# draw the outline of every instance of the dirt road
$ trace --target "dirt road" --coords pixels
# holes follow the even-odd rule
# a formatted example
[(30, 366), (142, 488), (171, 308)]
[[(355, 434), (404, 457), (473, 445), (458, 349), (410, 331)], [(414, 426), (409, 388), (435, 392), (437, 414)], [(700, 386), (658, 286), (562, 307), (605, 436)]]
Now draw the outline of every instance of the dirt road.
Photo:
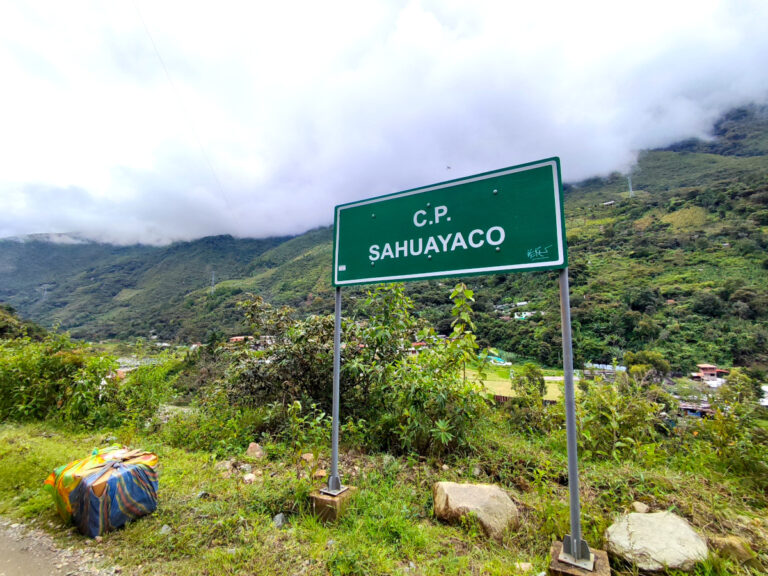
[[(120, 568), (96, 568), (102, 561), (102, 555), (96, 550), (80, 550), (58, 547), (50, 536), (44, 532), (0, 518), (0, 576), (107, 576), (120, 573)], [(98, 546), (95, 542), (91, 546)]]

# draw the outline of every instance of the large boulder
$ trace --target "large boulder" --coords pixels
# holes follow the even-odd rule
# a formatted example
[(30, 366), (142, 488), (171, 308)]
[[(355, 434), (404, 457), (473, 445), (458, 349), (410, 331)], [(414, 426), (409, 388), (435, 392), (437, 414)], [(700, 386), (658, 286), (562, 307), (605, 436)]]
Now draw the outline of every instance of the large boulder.
[(707, 542), (696, 533), (686, 520), (670, 512), (657, 512), (655, 513), (631, 513), (623, 516), (606, 530), (605, 536), (607, 552), (635, 565), (642, 571), (659, 571), (667, 569), (690, 571), (696, 563), (707, 558)]
[(435, 514), (437, 518), (451, 522), (469, 516), (475, 516), (486, 535), (500, 541), (505, 530), (516, 528), (519, 522), (519, 514), (516, 506), (509, 496), (498, 486), (486, 484), (461, 484), (450, 482), (438, 482), (433, 486), (434, 506)]

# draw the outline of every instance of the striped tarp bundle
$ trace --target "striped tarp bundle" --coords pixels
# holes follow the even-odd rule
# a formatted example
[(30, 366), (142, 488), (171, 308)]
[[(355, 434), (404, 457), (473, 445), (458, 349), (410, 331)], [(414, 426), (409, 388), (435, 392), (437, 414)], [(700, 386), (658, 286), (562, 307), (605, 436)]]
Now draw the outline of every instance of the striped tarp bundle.
[(122, 526), (132, 520), (150, 513), (157, 509), (157, 455), (138, 450), (132, 451), (116, 446), (105, 449), (97, 450), (88, 458), (70, 463), (57, 469), (46, 481), (46, 485), (52, 493), (62, 517), (75, 523), (83, 534), (93, 537)]

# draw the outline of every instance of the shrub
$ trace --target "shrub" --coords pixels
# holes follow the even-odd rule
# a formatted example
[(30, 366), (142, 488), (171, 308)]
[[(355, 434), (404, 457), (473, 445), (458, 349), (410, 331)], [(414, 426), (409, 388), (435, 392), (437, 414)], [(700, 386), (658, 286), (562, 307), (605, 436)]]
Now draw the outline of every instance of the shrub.
[(94, 354), (87, 349), (76, 346), (66, 334), (51, 333), (38, 343), (26, 338), (0, 342), (0, 418), (19, 421), (42, 420), (57, 420), (86, 427), (132, 425), (142, 424), (154, 414), (160, 404), (168, 398), (172, 391), (172, 373), (176, 367), (176, 362), (166, 356), (157, 364), (138, 368), (122, 383), (114, 377), (117, 364), (113, 357)]
[[(340, 382), (343, 418), (367, 422), (367, 433), (356, 435), (369, 447), (398, 451), (437, 454), (467, 446), (470, 428), (485, 404), (480, 385), (466, 379), (465, 363), (476, 358), (478, 346), (473, 330), (472, 310), (473, 292), (461, 283), (452, 291), (454, 323), (451, 337), (443, 340), (410, 313), (414, 306), (400, 284), (380, 286), (370, 292), (363, 308), (366, 318), (345, 321), (342, 328), (343, 346)], [(311, 316), (304, 320), (294, 320), (289, 308), (275, 309), (258, 297), (243, 304), (256, 337), (267, 336), (269, 344), (261, 351), (240, 350), (233, 359), (226, 388), (230, 402), (237, 407), (254, 407), (271, 402), (287, 411), (296, 402), (330, 412), (333, 350), (333, 318), (329, 316)], [(416, 337), (424, 344), (416, 356), (408, 353)], [(277, 430), (285, 429), (287, 424), (276, 424)]]
[(637, 352), (627, 351), (624, 356), (624, 361), (627, 367), (638, 376), (642, 381), (659, 381), (670, 372), (671, 368), (670, 364), (659, 351), (652, 351), (642, 350)]
[(116, 414), (116, 423), (124, 422), (135, 425), (141, 425), (154, 416), (161, 404), (167, 401), (172, 395), (174, 390), (173, 385), (179, 363), (170, 357), (164, 356), (159, 359), (157, 363), (139, 367), (131, 373), (118, 389), (113, 402)]
[(718, 317), (722, 315), (725, 309), (724, 302), (716, 295), (710, 292), (703, 292), (696, 295), (693, 302), (692, 309), (695, 313), (710, 317)]
[(114, 384), (109, 376), (117, 365), (112, 358), (100, 356), (90, 356), (75, 346), (66, 334), (49, 334), (40, 342), (34, 342), (27, 338), (0, 342), (0, 418), (23, 421), (29, 420), (56, 419), (84, 425), (100, 425), (108, 410), (106, 406), (110, 400), (109, 390)]
[(763, 488), (768, 487), (768, 464), (765, 456), (766, 452), (765, 437), (756, 426), (757, 403), (758, 397), (755, 382), (741, 369), (734, 367), (726, 379), (726, 383), (717, 390), (717, 400), (714, 414), (711, 418), (703, 419), (698, 423), (698, 429), (701, 433), (701, 437), (709, 441), (720, 460), (726, 467), (749, 474)]
[(663, 405), (655, 401), (656, 391), (649, 391), (628, 377), (622, 382), (612, 383), (598, 380), (589, 383), (587, 391), (579, 397), (579, 414), (580, 447), (585, 458), (610, 458), (618, 461), (623, 456), (639, 452), (643, 445), (655, 443), (659, 438), (659, 431), (664, 425), (662, 414)]
[(505, 407), (508, 413), (510, 422), (514, 427), (523, 429), (532, 433), (548, 432), (557, 429), (562, 426), (564, 417), (563, 405), (545, 405), (543, 397), (546, 389), (542, 371), (535, 364), (526, 363), (518, 374), (512, 380), (512, 387), (516, 395), (505, 403)]
[(459, 372), (446, 363), (446, 358), (457, 353), (449, 349), (456, 343), (439, 339), (433, 333), (425, 336), (427, 347), (416, 356), (406, 357), (392, 368), (389, 381), (381, 386), (382, 401), (378, 410), (368, 414), (367, 419), (373, 431), (372, 444), (397, 452), (412, 452), (437, 455), (463, 448), (467, 448), (469, 444), (469, 434), (476, 420), (485, 408), (485, 402), (480, 384), (463, 378)]
[(231, 406), (226, 392), (219, 387), (211, 386), (202, 391), (199, 401), (188, 410), (175, 414), (161, 429), (162, 436), (172, 446), (212, 452), (220, 456), (226, 456), (243, 451), (261, 432), (268, 428), (269, 418), (269, 409)]

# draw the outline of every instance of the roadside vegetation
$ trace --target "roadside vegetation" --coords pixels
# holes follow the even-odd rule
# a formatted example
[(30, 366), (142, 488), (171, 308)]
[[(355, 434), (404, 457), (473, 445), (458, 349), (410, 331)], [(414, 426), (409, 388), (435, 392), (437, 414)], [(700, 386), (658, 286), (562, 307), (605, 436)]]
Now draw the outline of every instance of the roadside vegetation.
[[(274, 307), (253, 296), (241, 308), (259, 350), (247, 343), (210, 345), (183, 355), (165, 355), (117, 380), (114, 359), (57, 333), (37, 341), (24, 336), (0, 341), (0, 514), (30, 522), (51, 532), (68, 545), (85, 546), (85, 539), (61, 523), (41, 482), (54, 467), (115, 441), (157, 452), (161, 460), (159, 511), (103, 538), (100, 548), (128, 574), (415, 574), (518, 573), (517, 562), (531, 562), (535, 571), (546, 569), (550, 543), (568, 533), (569, 525), (563, 401), (547, 402), (544, 372), (532, 363), (515, 369), (512, 399), (496, 405), (479, 382), (489, 369), (474, 334), (473, 292), (462, 284), (453, 289), (452, 338), (440, 338), (414, 311), (401, 285), (391, 285), (372, 291), (358, 315), (344, 322), (341, 471), (344, 482), (357, 488), (351, 507), (338, 524), (322, 524), (310, 513), (308, 493), (323, 482), (318, 472), (329, 467), (329, 418), (332, 317), (316, 316), (297, 320), (288, 309)], [(736, 368), (720, 391), (715, 416), (704, 420), (680, 417), (654, 366), (655, 355), (638, 355), (627, 374), (615, 382), (580, 381), (578, 398), (584, 534), (592, 546), (601, 547), (605, 528), (635, 501), (684, 516), (707, 538), (736, 534), (755, 552), (750, 562), (738, 562), (714, 549), (697, 574), (762, 574), (768, 567), (766, 435), (752, 377)], [(506, 534), (501, 544), (487, 539), (473, 522), (446, 526), (433, 518), (431, 487), (438, 480), (497, 483), (511, 494), (521, 510), (521, 528)], [(262, 445), (264, 458), (247, 458), (244, 451), (253, 440)], [(169, 410), (167, 404), (180, 396), (190, 403), (184, 410)], [(428, 343), (417, 355), (409, 351), (414, 340)], [(631, 567), (614, 565), (616, 574), (633, 574)], [(279, 528), (273, 519), (282, 512), (288, 522)], [(246, 470), (256, 476), (252, 483), (244, 482)]]

